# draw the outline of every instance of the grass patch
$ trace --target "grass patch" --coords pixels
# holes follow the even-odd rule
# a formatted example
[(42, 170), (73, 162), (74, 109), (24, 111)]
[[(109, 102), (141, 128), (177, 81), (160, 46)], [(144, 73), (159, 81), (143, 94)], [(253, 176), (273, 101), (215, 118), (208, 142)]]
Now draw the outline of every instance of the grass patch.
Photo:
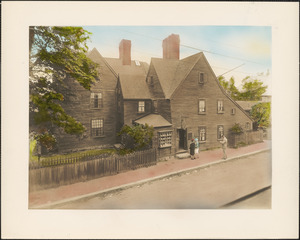
[[(92, 156), (97, 156), (106, 155), (104, 156), (115, 154), (117, 150), (113, 149), (96, 149), (92, 150), (89, 150), (72, 153), (63, 154), (59, 154), (48, 156), (42, 156), (40, 160), (42, 162), (46, 164), (54, 159), (60, 159), (60, 161), (63, 161), (69, 159), (78, 159), (75, 161), (79, 161), (84, 158), (83, 157), (87, 155)], [(38, 162), (38, 157), (31, 154), (30, 157), (30, 161), (34, 162)]]

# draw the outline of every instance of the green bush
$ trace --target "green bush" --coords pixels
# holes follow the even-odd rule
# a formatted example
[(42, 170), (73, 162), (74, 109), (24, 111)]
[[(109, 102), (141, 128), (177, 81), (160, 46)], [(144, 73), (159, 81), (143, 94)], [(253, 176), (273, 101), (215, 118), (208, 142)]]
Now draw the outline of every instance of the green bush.
[(144, 125), (134, 125), (132, 126), (124, 125), (120, 132), (117, 135), (122, 137), (121, 140), (124, 147), (124, 149), (120, 150), (120, 154), (129, 153), (135, 151), (147, 149), (151, 148), (152, 139), (154, 134), (154, 128), (146, 124)]
[(230, 132), (234, 134), (242, 134), (244, 131), (242, 127), (239, 123), (235, 123), (231, 129), (230, 127)]

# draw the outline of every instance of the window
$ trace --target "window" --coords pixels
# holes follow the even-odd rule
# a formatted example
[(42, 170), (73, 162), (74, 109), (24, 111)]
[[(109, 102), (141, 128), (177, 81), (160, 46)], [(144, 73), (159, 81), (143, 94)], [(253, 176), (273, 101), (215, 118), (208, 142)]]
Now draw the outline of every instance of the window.
[(224, 134), (224, 126), (222, 125), (218, 125), (217, 128), (217, 138), (220, 139), (221, 139), (221, 138)]
[(103, 123), (103, 119), (95, 119), (91, 121), (91, 134), (93, 137), (102, 136), (104, 134)]
[(231, 114), (234, 115), (235, 115), (236, 111), (236, 109), (234, 108), (231, 109)]
[(153, 76), (149, 76), (146, 78), (146, 82), (150, 84), (151, 85), (153, 85)]
[(153, 100), (153, 112), (156, 113), (158, 112), (158, 104), (157, 100)]
[(145, 112), (145, 102), (143, 101), (139, 101), (138, 104), (138, 112), (141, 113)]
[(161, 148), (170, 147), (172, 146), (172, 131), (162, 131), (158, 132), (159, 143), (159, 147)]
[(90, 104), (91, 108), (97, 109), (101, 107), (102, 107), (102, 93), (91, 93), (91, 95)]
[(199, 129), (199, 141), (202, 142), (206, 141), (206, 127), (204, 126), (200, 126)]
[(218, 100), (217, 103), (217, 112), (220, 113), (224, 113), (224, 107), (223, 100)]
[(250, 130), (250, 123), (248, 122), (246, 122), (245, 126), (246, 130)]
[(197, 113), (201, 114), (205, 114), (206, 110), (206, 100), (202, 99), (200, 99), (199, 102), (199, 112)]
[(200, 84), (204, 84), (204, 78), (205, 76), (203, 72), (200, 72), (199, 75), (198, 83)]

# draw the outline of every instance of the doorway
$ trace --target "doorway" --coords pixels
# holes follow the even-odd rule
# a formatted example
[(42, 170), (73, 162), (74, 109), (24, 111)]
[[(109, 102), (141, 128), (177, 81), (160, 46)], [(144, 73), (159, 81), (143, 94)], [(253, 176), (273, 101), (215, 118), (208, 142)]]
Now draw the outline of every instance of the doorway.
[(187, 150), (187, 133), (186, 129), (180, 129), (178, 130), (179, 138), (179, 149), (182, 149)]

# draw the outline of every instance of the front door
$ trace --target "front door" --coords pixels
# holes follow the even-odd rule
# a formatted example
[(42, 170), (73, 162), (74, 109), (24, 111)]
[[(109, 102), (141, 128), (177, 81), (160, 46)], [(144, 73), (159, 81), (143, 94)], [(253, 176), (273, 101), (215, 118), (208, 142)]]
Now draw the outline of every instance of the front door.
[(187, 142), (186, 140), (187, 136), (186, 132), (187, 133), (186, 129), (179, 129), (179, 149), (183, 149), (187, 150)]

